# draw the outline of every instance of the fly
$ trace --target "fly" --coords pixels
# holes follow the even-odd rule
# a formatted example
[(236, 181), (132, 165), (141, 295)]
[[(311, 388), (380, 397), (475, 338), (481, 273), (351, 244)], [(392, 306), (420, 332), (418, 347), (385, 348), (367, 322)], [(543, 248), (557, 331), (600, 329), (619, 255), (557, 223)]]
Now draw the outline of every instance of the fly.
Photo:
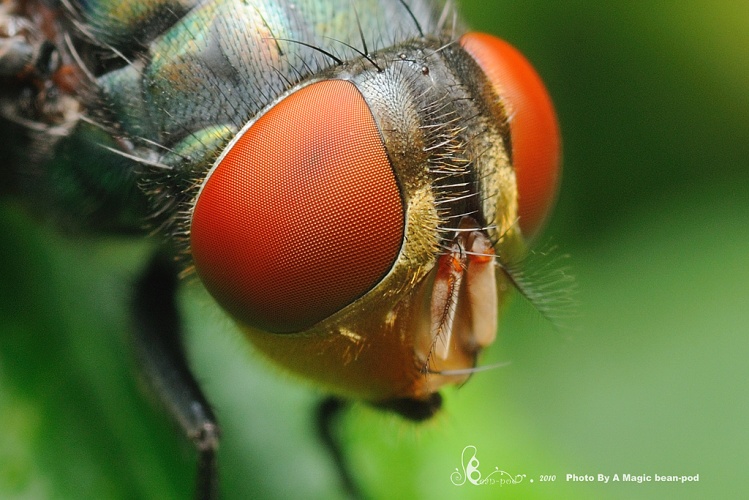
[[(551, 208), (560, 174), (560, 138), (554, 107), (537, 73), (517, 50), (498, 38), (464, 29), (451, 3), (423, 0), (350, 1), (129, 0), (125, 2), (28, 0), (4, 3), (0, 11), (0, 109), (5, 120), (22, 128), (30, 145), (30, 168), (15, 182), (16, 191), (51, 205), (65, 224), (85, 220), (89, 229), (138, 232), (146, 225), (165, 242), (136, 285), (132, 310), (136, 352), (175, 421), (199, 449), (197, 496), (212, 499), (218, 492), (216, 453), (219, 433), (216, 417), (185, 359), (174, 298), (179, 276), (196, 275), (249, 341), (276, 364), (323, 387), (332, 397), (321, 406), (322, 434), (336, 456), (341, 455), (329, 428), (343, 401), (359, 400), (417, 421), (431, 418), (441, 407), (441, 387), (465, 383), (476, 370), (479, 353), (495, 341), (500, 306), (511, 288), (533, 299), (518, 265)], [(51, 168), (61, 151), (75, 151), (75, 161)], [(342, 466), (343, 481), (354, 491), (354, 482)]]

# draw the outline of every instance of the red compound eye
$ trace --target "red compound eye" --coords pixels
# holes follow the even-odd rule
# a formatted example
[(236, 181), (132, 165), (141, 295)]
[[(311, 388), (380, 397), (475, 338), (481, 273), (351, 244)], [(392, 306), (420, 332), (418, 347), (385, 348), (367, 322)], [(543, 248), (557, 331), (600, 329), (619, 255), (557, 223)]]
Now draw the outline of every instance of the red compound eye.
[(532, 236), (541, 226), (553, 203), (560, 174), (561, 152), (561, 139), (553, 104), (544, 85), (539, 76), (522, 54), (509, 44), (493, 36), (479, 33), (469, 33), (460, 38), (461, 45), (474, 59), (482, 69), (500, 97), (504, 100), (509, 114), (513, 162), (517, 178), (520, 228), (526, 236)]
[(376, 285), (391, 268), (400, 251), (404, 232), (404, 210), (398, 185), (371, 112), (359, 91), (348, 81), (330, 80), (312, 84), (286, 97), (255, 122), (228, 149), (203, 186), (194, 209), (191, 230), (191, 246), (196, 268), (207, 289), (230, 314), (245, 324), (278, 333), (301, 331), (348, 305)]

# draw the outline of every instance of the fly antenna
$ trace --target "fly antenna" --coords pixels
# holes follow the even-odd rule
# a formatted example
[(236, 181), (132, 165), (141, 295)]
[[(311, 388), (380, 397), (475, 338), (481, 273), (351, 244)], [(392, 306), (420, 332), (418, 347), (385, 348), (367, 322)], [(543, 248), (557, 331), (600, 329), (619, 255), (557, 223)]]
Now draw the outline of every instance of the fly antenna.
[(570, 266), (564, 263), (570, 256), (563, 254), (559, 254), (556, 247), (552, 246), (540, 251), (531, 251), (528, 256), (519, 262), (506, 264), (499, 261), (499, 268), (522, 297), (544, 318), (557, 329), (567, 326), (564, 322), (577, 316), (576, 284), (574, 276), (570, 272)]

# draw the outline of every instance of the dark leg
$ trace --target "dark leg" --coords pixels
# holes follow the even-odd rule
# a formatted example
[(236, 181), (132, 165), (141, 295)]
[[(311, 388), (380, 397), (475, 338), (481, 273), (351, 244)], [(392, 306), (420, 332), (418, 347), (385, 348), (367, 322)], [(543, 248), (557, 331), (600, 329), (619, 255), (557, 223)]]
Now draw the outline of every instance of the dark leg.
[(363, 497), (354, 482), (343, 455), (342, 448), (334, 432), (340, 418), (343, 412), (348, 406), (348, 402), (344, 400), (334, 397), (328, 397), (319, 404), (317, 411), (317, 425), (319, 435), (325, 446), (329, 451), (334, 461), (345, 490), (351, 498), (358, 499)]
[(218, 499), (217, 451), (219, 434), (217, 421), (211, 408), (187, 364), (180, 336), (180, 323), (175, 298), (178, 283), (175, 265), (170, 260), (160, 255), (156, 255), (137, 282), (132, 306), (133, 310), (136, 350), (148, 380), (171, 416), (198, 450), (196, 499)]
[(431, 418), (441, 409), (442, 403), (442, 396), (438, 393), (433, 393), (425, 399), (421, 400), (407, 398), (395, 399), (374, 404), (375, 407), (396, 413), (409, 420), (416, 422), (421, 422)]

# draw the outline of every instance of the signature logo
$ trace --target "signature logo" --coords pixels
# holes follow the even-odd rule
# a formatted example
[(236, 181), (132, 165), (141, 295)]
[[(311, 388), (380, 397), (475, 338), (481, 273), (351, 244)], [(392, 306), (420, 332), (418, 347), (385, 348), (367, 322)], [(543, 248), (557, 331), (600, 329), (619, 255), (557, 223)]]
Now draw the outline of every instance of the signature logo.
[(501, 486), (521, 483), (526, 476), (525, 474), (513, 475), (497, 467), (484, 478), (478, 468), (480, 463), (476, 456), (477, 448), (472, 445), (468, 445), (462, 450), (461, 459), (462, 472), (456, 467), (450, 478), (452, 483), (457, 486), (462, 486), (468, 481), (475, 485), (497, 485)]

